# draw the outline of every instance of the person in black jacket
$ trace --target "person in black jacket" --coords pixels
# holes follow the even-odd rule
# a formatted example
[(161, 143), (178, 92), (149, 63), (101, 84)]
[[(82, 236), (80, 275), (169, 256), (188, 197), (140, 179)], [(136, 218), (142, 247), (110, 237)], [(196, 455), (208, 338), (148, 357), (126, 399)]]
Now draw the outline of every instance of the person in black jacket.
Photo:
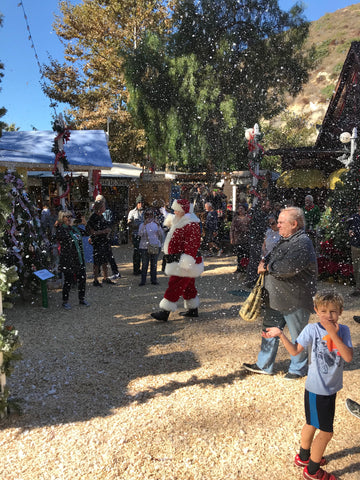
[(108, 270), (107, 265), (110, 259), (110, 251), (111, 249), (108, 237), (112, 229), (108, 226), (108, 223), (103, 216), (105, 209), (105, 201), (95, 201), (94, 206), (94, 210), (87, 223), (86, 228), (87, 233), (90, 235), (90, 240), (93, 247), (94, 278), (93, 286), (98, 287), (102, 286), (99, 281), (98, 278), (100, 274), (100, 268), (102, 268), (103, 274), (103, 279), (102, 283), (111, 284), (116, 284), (108, 276)]
[(250, 212), (249, 237), (249, 262), (247, 267), (246, 280), (245, 285), (249, 288), (253, 288), (258, 278), (258, 265), (261, 259), (261, 251), (268, 225), (268, 220), (271, 209), (271, 202), (266, 199), (262, 203), (258, 203)]
[(76, 227), (72, 225), (73, 216), (71, 212), (67, 211), (60, 211), (58, 215), (58, 219), (55, 225), (55, 232), (56, 238), (60, 245), (60, 256), (59, 269), (63, 274), (64, 278), (62, 296), (63, 301), (62, 306), (67, 310), (71, 309), (71, 306), (68, 302), (70, 290), (75, 276), (78, 284), (78, 292), (79, 304), (83, 306), (89, 306), (89, 304), (85, 299), (86, 277), (86, 271), (85, 260), (82, 241), (82, 232)]

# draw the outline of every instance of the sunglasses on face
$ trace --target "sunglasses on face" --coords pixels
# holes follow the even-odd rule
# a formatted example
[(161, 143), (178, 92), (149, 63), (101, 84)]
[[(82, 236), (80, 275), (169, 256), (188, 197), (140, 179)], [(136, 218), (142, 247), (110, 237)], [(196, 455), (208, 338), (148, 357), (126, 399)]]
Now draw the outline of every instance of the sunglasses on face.
[(276, 225), (276, 222), (270, 222), (269, 225), (272, 226)]

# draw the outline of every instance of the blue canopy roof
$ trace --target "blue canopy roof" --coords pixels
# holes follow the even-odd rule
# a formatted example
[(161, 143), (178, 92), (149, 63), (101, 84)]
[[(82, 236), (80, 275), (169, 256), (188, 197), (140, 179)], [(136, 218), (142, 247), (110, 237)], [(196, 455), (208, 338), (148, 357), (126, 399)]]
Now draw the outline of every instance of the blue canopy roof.
[[(30, 170), (52, 170), (55, 159), (55, 155), (52, 151), (56, 134), (54, 131), (17, 131), (15, 132), (2, 132), (0, 139), (0, 166), (13, 167), (24, 167)], [(101, 130), (71, 130), (69, 142), (64, 145), (64, 150), (70, 166), (66, 170), (86, 171), (93, 169), (110, 169), (112, 165), (105, 132)]]

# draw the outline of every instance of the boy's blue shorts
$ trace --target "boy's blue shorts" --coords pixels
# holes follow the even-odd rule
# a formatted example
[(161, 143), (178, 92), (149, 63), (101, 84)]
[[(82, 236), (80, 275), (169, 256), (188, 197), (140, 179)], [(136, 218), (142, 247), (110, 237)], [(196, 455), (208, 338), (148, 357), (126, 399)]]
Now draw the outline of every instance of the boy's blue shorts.
[(305, 407), (306, 423), (315, 427), (325, 432), (333, 432), (333, 425), (335, 410), (336, 393), (328, 396), (322, 395), (318, 395), (305, 390), (304, 401), (305, 399)]

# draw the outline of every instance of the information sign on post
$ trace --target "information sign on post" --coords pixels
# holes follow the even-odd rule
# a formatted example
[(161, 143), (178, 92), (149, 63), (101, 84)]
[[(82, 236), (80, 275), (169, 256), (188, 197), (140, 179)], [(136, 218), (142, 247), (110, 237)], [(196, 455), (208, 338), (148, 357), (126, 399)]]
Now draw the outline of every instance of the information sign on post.
[(46, 308), (48, 307), (48, 302), (47, 285), (47, 281), (50, 277), (51, 279), (55, 275), (46, 269), (42, 269), (34, 272), (34, 275), (38, 277), (40, 281), (41, 286), (42, 300), (42, 306)]

